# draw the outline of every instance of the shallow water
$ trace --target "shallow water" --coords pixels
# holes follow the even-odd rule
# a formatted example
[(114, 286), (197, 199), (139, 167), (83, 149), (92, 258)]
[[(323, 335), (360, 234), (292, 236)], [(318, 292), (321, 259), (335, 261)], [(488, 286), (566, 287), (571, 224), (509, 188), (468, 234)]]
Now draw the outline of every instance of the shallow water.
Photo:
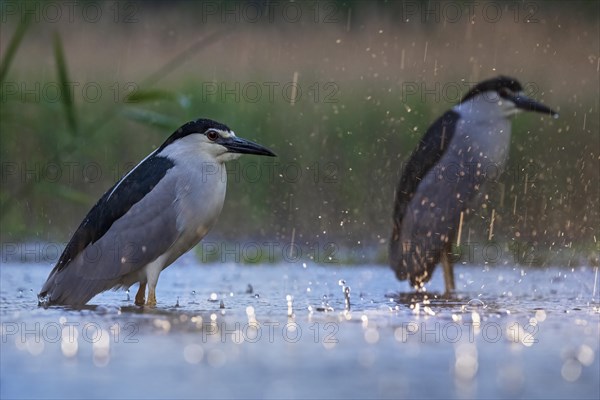
[[(397, 282), (389, 269), (378, 266), (319, 266), (299, 263), (278, 265), (237, 266), (233, 264), (199, 265), (188, 255), (162, 273), (158, 288), (158, 308), (150, 309), (133, 306), (135, 290), (101, 293), (84, 310), (38, 309), (36, 295), (51, 268), (50, 264), (4, 264), (0, 267), (0, 316), (2, 325), (0, 398), (244, 398), (248, 397), (341, 398), (516, 398), (600, 398), (600, 307), (597, 268), (526, 269), (506, 267), (460, 266), (456, 268), (458, 293), (449, 299), (439, 295), (444, 286), (439, 270), (425, 294), (409, 294), (407, 284)], [(349, 287), (349, 311), (343, 288)]]

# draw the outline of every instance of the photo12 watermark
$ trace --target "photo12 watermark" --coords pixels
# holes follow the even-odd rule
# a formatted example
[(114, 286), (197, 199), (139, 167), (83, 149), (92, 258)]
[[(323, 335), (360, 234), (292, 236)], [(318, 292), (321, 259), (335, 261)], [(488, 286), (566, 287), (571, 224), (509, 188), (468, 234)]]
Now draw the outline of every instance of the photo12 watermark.
[(299, 82), (295, 80), (284, 82), (271, 81), (231, 82), (203, 82), (201, 86), (200, 96), (201, 102), (240, 103), (254, 103), (265, 102), (271, 104), (279, 102), (288, 103), (292, 105), (302, 102), (323, 103), (338, 103), (340, 88), (338, 84), (332, 81), (322, 82)]
[(309, 23), (320, 24), (335, 24), (346, 21), (346, 11), (340, 2), (327, 0), (323, 1), (302, 1), (298, 2), (279, 0), (260, 2), (232, 1), (210, 0), (199, 2), (198, 19), (202, 24), (213, 23), (223, 24), (228, 23), (295, 24)]
[(30, 0), (26, 1), (8, 0), (0, 2), (0, 14), (1, 22), (5, 23), (15, 20), (19, 22), (29, 21), (34, 23), (59, 24), (81, 22), (95, 24), (105, 21), (116, 23), (134, 24), (140, 22), (140, 13), (143, 2), (135, 1), (84, 1), (68, 0), (60, 1)]
[(403, 0), (398, 2), (398, 6), (401, 10), (401, 18), (403, 23), (448, 23), (452, 24), (480, 22), (491, 24), (503, 22), (534, 24), (540, 22), (539, 16), (540, 2), (536, 1), (442, 1), (431, 1)]
[(340, 328), (338, 323), (332, 322), (313, 322), (307, 325), (303, 325), (293, 321), (282, 323), (274, 321), (267, 321), (263, 322), (251, 321), (246, 323), (238, 322), (218, 322), (212, 321), (202, 323), (200, 337), (202, 343), (207, 343), (211, 341), (224, 343), (231, 342), (239, 344), (243, 342), (250, 343), (256, 343), (260, 342), (273, 344), (278, 341), (282, 341), (288, 343), (297, 343), (303, 340), (307, 340), (314, 343), (330, 344), (334, 344), (338, 343), (337, 334)]
[(530, 346), (539, 342), (539, 327), (537, 323), (530, 323), (522, 324), (516, 321), (506, 325), (495, 322), (488, 322), (472, 321), (459, 323), (457, 322), (439, 322), (423, 321), (421, 322), (411, 321), (403, 323), (395, 329), (394, 336), (397, 341), (403, 343), (410, 343), (412, 340), (420, 343), (454, 343), (463, 342), (474, 343), (479, 336), (484, 342), (491, 343), (497, 343), (504, 339), (512, 342)]
[(196, 248), (196, 253), (203, 263), (219, 262), (224, 263), (228, 262), (249, 264), (264, 263), (277, 263), (304, 264), (308, 262), (314, 262), (326, 264), (338, 264), (340, 260), (340, 246), (334, 242), (321, 243), (317, 242), (300, 244), (293, 241), (255, 241), (235, 242), (201, 241)]
[[(431, 171), (439, 181), (451, 183), (470, 183), (480, 185), (488, 183), (492, 184), (504, 181), (514, 184), (534, 184), (541, 181), (540, 176), (543, 176), (544, 172), (541, 166), (533, 162), (527, 163), (520, 163), (505, 165), (504, 164), (490, 161), (476, 161), (445, 162), (441, 161), (432, 167)], [(400, 165), (398, 176), (402, 176), (406, 171), (410, 171), (413, 167), (407, 160)]]
[(93, 344), (108, 340), (110, 343), (138, 343), (139, 326), (135, 323), (131, 322), (116, 322), (105, 328), (100, 324), (92, 321), (88, 322), (63, 321), (55, 322), (30, 322), (2, 322), (0, 330), (1, 332), (2, 343), (6, 343), (10, 340), (20, 341), (21, 343), (25, 343), (29, 341), (36, 343), (44, 342), (49, 343), (57, 343), (62, 342), (73, 343), (81, 341)]
[[(480, 82), (462, 80), (460, 81), (431, 82), (421, 81), (406, 81), (401, 83), (401, 98), (402, 102), (423, 102), (428, 104), (441, 103), (459, 103), (468, 92)], [(523, 82), (523, 92), (529, 96), (534, 97), (541, 93), (540, 86), (535, 82)], [(490, 96), (496, 96), (495, 93), (490, 92)], [(486, 92), (482, 94), (486, 97)]]
[(116, 103), (137, 103), (139, 98), (135, 97), (140, 93), (140, 86), (135, 82), (123, 82), (69, 81), (65, 82), (47, 81), (10, 81), (5, 81), (0, 84), (0, 102), (4, 104), (12, 102), (35, 104), (46, 103), (60, 103), (67, 99), (73, 99), (74, 101), (94, 104), (103, 100)]

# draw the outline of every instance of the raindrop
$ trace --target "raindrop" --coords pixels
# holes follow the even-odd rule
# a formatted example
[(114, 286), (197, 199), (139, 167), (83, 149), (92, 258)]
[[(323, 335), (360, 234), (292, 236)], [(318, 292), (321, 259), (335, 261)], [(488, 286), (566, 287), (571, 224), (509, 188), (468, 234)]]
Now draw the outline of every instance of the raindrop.
[(218, 295), (214, 292), (212, 293), (211, 293), (209, 298), (208, 301), (213, 302), (217, 302), (218, 300)]
[(254, 294), (254, 298), (257, 298), (257, 300), (260, 296), (258, 293), (256, 294)]
[(38, 296), (38, 305), (40, 305), (45, 308), (48, 308), (50, 299), (50, 296), (48, 295), (44, 296)]
[(293, 315), (293, 298), (290, 294), (286, 295), (287, 307), (287, 313), (288, 317), (292, 317)]
[(192, 297), (188, 303), (189, 304), (198, 304), (198, 302), (196, 300), (196, 291), (194, 290), (192, 290), (192, 294), (191, 292)]
[(350, 311), (351, 304), (350, 303), (350, 287), (348, 286), (344, 286), (343, 290), (344, 294), (345, 304), (345, 309), (346, 311)]
[(328, 297), (325, 293), (322, 298), (322, 303), (321, 307), (316, 307), (316, 311), (325, 312), (329, 312), (334, 311), (333, 306), (332, 308), (328, 302)]
[(126, 291), (126, 301), (128, 301), (129, 303), (130, 299), (130, 291), (128, 288)]
[(485, 303), (479, 299), (472, 299), (467, 302), (467, 304), (462, 308), (466, 311), (474, 311), (479, 309), (483, 309), (487, 307)]
[(196, 291), (194, 290), (192, 290), (191, 295), (192, 296), (191, 301), (188, 302), (188, 304), (199, 304), (196, 301)]

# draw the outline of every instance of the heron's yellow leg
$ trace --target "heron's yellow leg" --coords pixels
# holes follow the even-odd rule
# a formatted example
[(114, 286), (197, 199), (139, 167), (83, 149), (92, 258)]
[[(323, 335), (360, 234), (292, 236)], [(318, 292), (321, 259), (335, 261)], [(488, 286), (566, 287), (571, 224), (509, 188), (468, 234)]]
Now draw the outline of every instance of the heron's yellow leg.
[(155, 291), (157, 286), (159, 275), (163, 268), (165, 255), (163, 255), (156, 260), (149, 264), (146, 268), (146, 275), (148, 286), (148, 296), (146, 304), (148, 306), (154, 307), (157, 303), (156, 298), (156, 293)]
[(443, 268), (444, 275), (445, 289), (445, 294), (448, 295), (455, 290), (455, 284), (453, 267), (452, 262), (450, 259), (451, 255), (450, 253), (452, 248), (451, 246), (447, 246), (442, 254), (441, 260)]
[(144, 282), (140, 282), (138, 291), (137, 292), (135, 298), (135, 304), (139, 306), (143, 306), (145, 303), (145, 299), (146, 283)]
[(147, 306), (152, 306), (153, 308), (157, 304), (155, 292), (155, 286), (149, 285), (148, 292), (148, 299), (146, 303)]

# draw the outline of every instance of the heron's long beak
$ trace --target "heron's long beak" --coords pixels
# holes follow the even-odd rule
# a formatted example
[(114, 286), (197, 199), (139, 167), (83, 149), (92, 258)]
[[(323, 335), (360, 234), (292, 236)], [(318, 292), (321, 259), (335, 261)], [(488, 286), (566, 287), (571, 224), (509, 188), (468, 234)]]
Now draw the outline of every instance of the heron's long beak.
[(250, 154), (260, 155), (267, 156), (275, 157), (277, 155), (267, 148), (263, 146), (248, 140), (242, 138), (236, 137), (232, 137), (224, 143), (222, 145), (226, 147), (231, 153)]
[(548, 114), (557, 119), (559, 114), (543, 104), (536, 101), (526, 96), (522, 92), (514, 96), (511, 96), (511, 101), (513, 101), (517, 108), (527, 111), (539, 112), (541, 113)]

